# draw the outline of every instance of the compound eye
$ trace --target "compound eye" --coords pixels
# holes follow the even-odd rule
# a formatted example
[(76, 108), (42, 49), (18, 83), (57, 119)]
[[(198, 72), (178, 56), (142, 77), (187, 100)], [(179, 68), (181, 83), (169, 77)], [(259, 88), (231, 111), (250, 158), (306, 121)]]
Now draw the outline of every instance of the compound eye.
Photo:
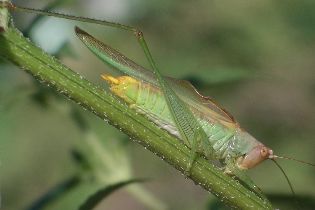
[(263, 157), (267, 156), (268, 154), (268, 150), (266, 148), (262, 148), (260, 152)]

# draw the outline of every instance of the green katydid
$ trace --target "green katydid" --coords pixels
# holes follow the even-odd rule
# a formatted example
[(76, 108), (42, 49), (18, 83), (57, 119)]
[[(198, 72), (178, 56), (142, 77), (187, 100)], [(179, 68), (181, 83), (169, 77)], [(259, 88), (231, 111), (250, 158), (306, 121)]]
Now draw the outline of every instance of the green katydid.
[[(80, 40), (99, 58), (128, 76), (124, 76), (116, 78), (108, 75), (102, 75), (102, 78), (109, 82), (111, 86), (111, 90), (133, 108), (145, 115), (160, 127), (166, 130), (180, 139), (191, 149), (191, 157), (187, 167), (188, 174), (198, 153), (203, 154), (208, 160), (219, 160), (225, 163), (225, 172), (234, 174), (251, 188), (255, 187), (251, 181), (242, 171), (254, 167), (258, 164), (267, 159), (273, 160), (277, 158), (293, 159), (274, 155), (272, 150), (264, 145), (242, 129), (236, 121), (225, 110), (221, 108), (209, 98), (201, 95), (196, 90), (189, 82), (162, 76), (155, 63), (141, 31), (133, 27), (116, 23), (44, 11), (27, 8), (19, 7), (7, 2), (0, 2), (0, 6), (16, 10), (75, 20), (109, 26), (132, 32), (134, 33), (146, 56), (152, 69), (152, 72), (140, 66), (109, 46), (96, 39), (84, 31), (76, 27), (75, 31)], [(292, 187), (289, 181), (291, 190), (293, 191)]]

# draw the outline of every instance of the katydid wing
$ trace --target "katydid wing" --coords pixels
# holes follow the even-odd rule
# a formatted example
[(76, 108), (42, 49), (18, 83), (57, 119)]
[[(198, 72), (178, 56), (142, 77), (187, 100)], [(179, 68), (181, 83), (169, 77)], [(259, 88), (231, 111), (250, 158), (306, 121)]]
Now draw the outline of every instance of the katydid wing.
[[(149, 51), (146, 43), (141, 32), (136, 31), (140, 45), (142, 46), (145, 53), (150, 63), (157, 80), (162, 91), (165, 99), (168, 105), (170, 111), (183, 140), (187, 145), (191, 147), (192, 153), (191, 157), (188, 163), (187, 170), (189, 172), (191, 166), (196, 157), (197, 147), (199, 148), (198, 144), (202, 144), (203, 153), (210, 159), (214, 159), (215, 152), (209, 141), (207, 141), (207, 135), (186, 105), (176, 94), (171, 88), (168, 82), (164, 80), (162, 76), (156, 66)], [(129, 67), (135, 67), (139, 66), (125, 57), (121, 54), (97, 40), (82, 30), (77, 27), (75, 30), (77, 35), (84, 43), (90, 50), (103, 60), (108, 60), (108, 55), (110, 56), (109, 60), (113, 61), (115, 58), (118, 69), (124, 72), (124, 68), (118, 68), (121, 67), (126, 67), (126, 63), (128, 68), (127, 68), (132, 75), (138, 74), (136, 70)], [(147, 81), (151, 77), (149, 81), (153, 82), (153, 74), (149, 76), (145, 76)], [(109, 54), (103, 49), (110, 49), (111, 52)], [(147, 72), (141, 66), (141, 72)], [(109, 64), (113, 64), (111, 61)], [(145, 73), (140, 75), (145, 75)]]
[[(166, 94), (170, 95), (173, 101), (186, 102), (188, 106), (192, 106), (201, 111), (207, 111), (202, 115), (213, 119), (232, 130), (235, 130), (235, 133), (240, 133), (240, 140), (245, 139), (242, 143), (250, 142), (250, 148), (248, 145), (242, 153), (237, 152), (237, 157), (243, 160), (243, 155), (254, 148), (255, 151), (265, 147), (246, 132), (241, 130), (238, 125), (224, 110), (220, 109), (217, 105), (207, 98), (200, 95), (189, 82), (167, 78), (165, 79), (171, 84), (175, 92), (171, 93), (167, 92)], [(124, 73), (154, 85), (158, 85), (154, 78), (154, 74), (129, 59), (109, 46), (99, 41), (87, 33), (76, 27), (76, 34), (91, 51), (102, 60)], [(195, 131), (190, 131), (190, 133), (197, 131), (197, 134), (190, 134), (193, 140), (189, 139), (187, 141), (189, 146), (193, 146), (196, 148), (192, 148), (194, 155), (197, 149), (200, 145), (196, 145), (197, 143), (201, 144), (203, 154), (210, 159), (214, 159), (217, 154), (216, 150), (212, 152), (213, 148), (211, 144), (208, 140), (208, 136), (195, 118), (189, 120), (187, 124), (194, 127)], [(224, 160), (227, 165), (226, 171), (235, 175), (249, 187), (257, 192), (257, 188), (250, 178), (238, 168), (235, 161), (236, 157), (229, 157), (229, 153), (225, 155)], [(183, 115), (189, 113), (193, 117), (193, 113), (187, 109), (185, 103), (174, 106), (176, 110), (179, 106), (183, 107), (178, 115)], [(223, 133), (224, 143), (229, 140), (233, 144), (235, 143), (232, 135)], [(249, 166), (251, 167), (266, 159), (266, 155), (262, 158), (258, 154), (259, 158), (258, 162), (256, 157), (254, 165)], [(207, 153), (210, 147), (212, 153)], [(181, 126), (175, 122), (177, 128)], [(196, 157), (192, 156), (193, 158), (189, 161), (192, 161)], [(167, 88), (172, 91), (171, 87), (165, 87)], [(182, 99), (177, 98), (177, 93), (179, 97), (182, 97)], [(245, 164), (248, 164), (247, 158), (245, 162)], [(201, 139), (199, 135), (204, 135)], [(237, 146), (234, 148), (238, 149), (240, 147)], [(173, 117), (175, 115), (170, 111)], [(184, 95), (185, 92), (190, 94)], [(192, 166), (188, 165), (188, 169)], [(172, 104), (168, 105), (169, 108)], [(193, 96), (190, 98), (187, 96)], [(261, 196), (264, 196), (260, 193)]]

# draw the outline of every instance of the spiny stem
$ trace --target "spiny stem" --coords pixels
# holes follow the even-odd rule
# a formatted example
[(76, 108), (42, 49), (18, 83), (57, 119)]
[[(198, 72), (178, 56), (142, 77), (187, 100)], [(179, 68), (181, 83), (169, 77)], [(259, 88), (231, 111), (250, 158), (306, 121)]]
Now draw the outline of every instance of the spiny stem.
[[(58, 61), (35, 46), (21, 35), (21, 33), (14, 28), (9, 26), (0, 36), (0, 55), (29, 72), (32, 75), (39, 80), (48, 84), (61, 92), (66, 96), (101, 118), (109, 121), (109, 123), (119, 128), (137, 142), (161, 157), (167, 162), (184, 173), (191, 153), (187, 147), (186, 147), (173, 136), (150, 122), (143, 116), (138, 114), (132, 109), (123, 104), (110, 94), (86, 80), (79, 75), (63, 65)], [(233, 179), (211, 164), (206, 159), (199, 157), (191, 168), (190, 179), (208, 191), (212, 193), (229, 206), (244, 209), (272, 209), (270, 202), (262, 199)]]

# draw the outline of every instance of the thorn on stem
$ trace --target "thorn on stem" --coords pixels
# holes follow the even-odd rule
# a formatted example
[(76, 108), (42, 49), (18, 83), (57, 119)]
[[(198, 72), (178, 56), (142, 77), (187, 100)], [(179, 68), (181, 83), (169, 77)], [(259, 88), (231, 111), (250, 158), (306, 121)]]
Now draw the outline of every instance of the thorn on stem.
[(143, 32), (137, 29), (136, 29), (135, 33), (138, 39), (141, 39), (143, 36)]
[(6, 2), (0, 2), (0, 7), (6, 8), (11, 10), (15, 10), (16, 8), (16, 7), (13, 3), (5, 1)]

